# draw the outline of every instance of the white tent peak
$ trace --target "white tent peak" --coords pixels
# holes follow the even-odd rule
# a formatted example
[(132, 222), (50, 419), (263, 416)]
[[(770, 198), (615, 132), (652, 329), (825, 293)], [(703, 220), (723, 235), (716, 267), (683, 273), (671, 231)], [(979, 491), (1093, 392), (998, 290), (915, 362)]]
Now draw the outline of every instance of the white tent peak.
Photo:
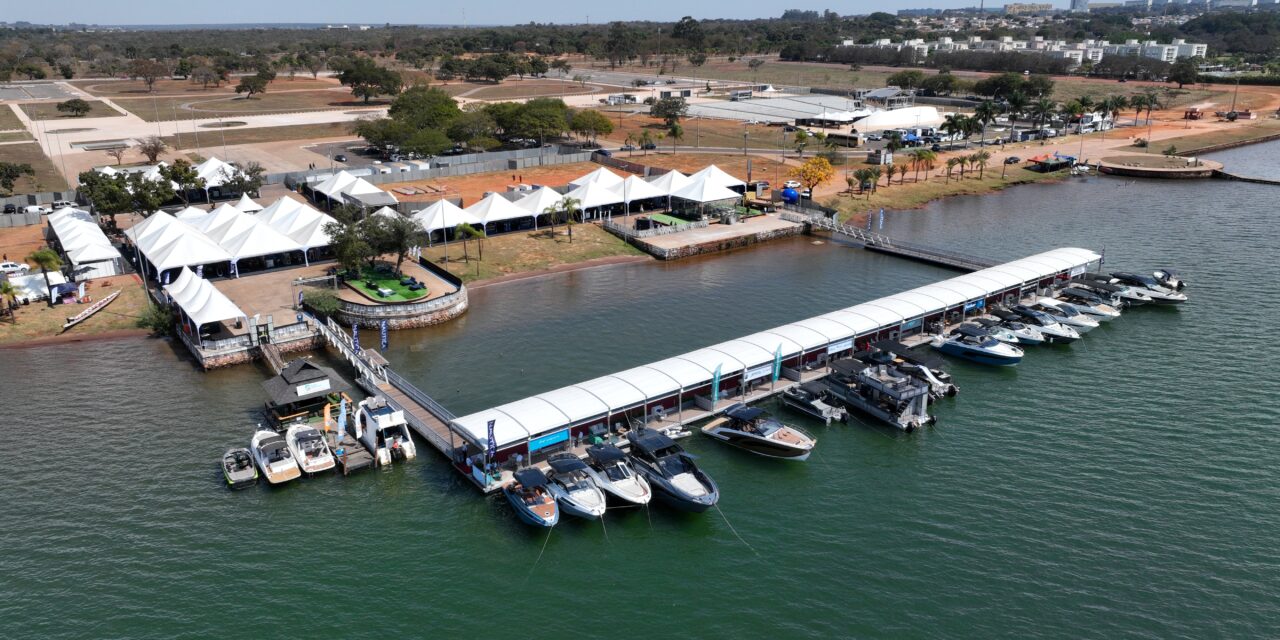
[(519, 206), (497, 192), (493, 192), (481, 200), (466, 208), (465, 211), (477, 217), (484, 224), (520, 218), (526, 218), (532, 216), (531, 212)]
[(570, 182), (570, 186), (579, 187), (589, 184), (597, 183), (603, 186), (608, 187), (614, 186), (623, 182), (623, 178), (604, 167), (601, 167)]
[(415, 213), (411, 217), (418, 222), (428, 232), (436, 230), (451, 229), (463, 223), (478, 225), (482, 224), (479, 218), (457, 206), (448, 200), (442, 199)]
[(263, 209), (263, 207), (250, 198), (247, 194), (242, 194), (240, 198), (234, 206), (241, 211), (248, 213), (259, 211)]
[(727, 188), (745, 186), (745, 182), (727, 173), (719, 168), (715, 165), (711, 165), (689, 176), (691, 180), (697, 181), (704, 178), (708, 180), (713, 184)]

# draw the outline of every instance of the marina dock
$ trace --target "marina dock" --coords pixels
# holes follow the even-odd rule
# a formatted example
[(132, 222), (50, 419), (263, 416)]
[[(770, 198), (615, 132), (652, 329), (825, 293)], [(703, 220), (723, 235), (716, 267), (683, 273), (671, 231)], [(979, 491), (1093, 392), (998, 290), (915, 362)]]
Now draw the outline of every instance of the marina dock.
[[(827, 376), (829, 363), (885, 339), (918, 343), (934, 324), (951, 325), (985, 313), (986, 307), (1015, 304), (1101, 264), (1102, 255), (1086, 249), (1063, 248), (984, 268), (954, 278), (746, 336), (459, 417), (391, 369), (389, 362), (375, 352), (355, 349), (348, 334), (335, 323), (306, 316), (306, 320), (356, 369), (360, 386), (404, 412), (411, 428), (445, 455), (454, 467), (487, 493), (499, 489), (517, 467), (539, 463), (553, 452), (578, 450), (594, 439), (608, 440), (635, 423), (657, 428), (683, 425), (709, 417), (733, 403), (762, 401), (794, 385)], [(957, 256), (930, 255), (935, 260), (948, 260), (953, 268), (973, 269), (980, 265)], [(494, 466), (486, 470), (481, 462), (492, 445)]]
[(782, 214), (783, 219), (806, 225), (810, 229), (822, 229), (840, 235), (860, 244), (868, 250), (897, 256), (921, 262), (968, 272), (994, 267), (997, 262), (984, 258), (940, 249), (928, 246), (896, 240), (888, 236), (850, 225), (840, 223), (831, 217), (792, 210)]

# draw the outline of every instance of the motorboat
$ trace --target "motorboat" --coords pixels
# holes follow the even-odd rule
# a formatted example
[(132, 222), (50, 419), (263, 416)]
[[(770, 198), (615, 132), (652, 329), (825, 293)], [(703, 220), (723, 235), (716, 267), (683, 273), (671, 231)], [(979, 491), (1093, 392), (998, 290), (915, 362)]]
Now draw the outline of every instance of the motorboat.
[(556, 499), (551, 495), (546, 475), (538, 469), (530, 467), (514, 471), (513, 480), (503, 487), (504, 495), (515, 510), (520, 520), (532, 526), (545, 527), (553, 527), (559, 522), (559, 510)]
[(844, 358), (831, 363), (831, 374), (823, 380), (833, 396), (847, 406), (893, 427), (909, 432), (937, 421), (927, 413), (930, 392), (930, 383), (914, 376), (890, 364), (870, 364), (857, 358)]
[(669, 437), (650, 429), (628, 432), (627, 437), (630, 447), (629, 454), (633, 468), (645, 478), (660, 499), (677, 509), (693, 512), (702, 512), (717, 504), (719, 496), (718, 487), (712, 479), (696, 465), (694, 456), (686, 452)]
[(624, 503), (635, 505), (646, 505), (651, 501), (653, 494), (648, 481), (634, 470), (628, 461), (625, 452), (611, 444), (598, 444), (587, 448), (588, 464), (587, 474), (591, 475), (596, 484), (609, 495)]
[(1182, 291), (1186, 285), (1179, 275), (1175, 270), (1167, 268), (1161, 268), (1153, 271), (1153, 277), (1163, 286), (1174, 291)]
[(1187, 301), (1186, 295), (1174, 289), (1167, 288), (1160, 283), (1155, 277), (1125, 272), (1112, 272), (1111, 276), (1119, 283), (1132, 287), (1151, 297), (1152, 301), (1157, 304), (1178, 304)]
[(257, 484), (259, 474), (249, 450), (245, 448), (233, 448), (224, 453), (221, 462), (221, 466), (224, 478), (231, 489), (243, 489)]
[(1052, 298), (1043, 297), (1036, 300), (1030, 307), (1046, 314), (1058, 323), (1071, 328), (1082, 335), (1100, 326), (1098, 321), (1069, 306), (1060, 304)]
[(398, 460), (409, 460), (416, 457), (416, 446), (411, 437), (403, 411), (395, 410), (386, 404), (385, 400), (377, 397), (370, 397), (360, 402), (357, 409), (355, 423), (356, 437), (375, 457), (379, 466), (389, 465)]
[(334, 469), (336, 465), (335, 459), (321, 433), (315, 428), (305, 424), (294, 424), (287, 429), (285, 437), (286, 443), (295, 461), (305, 474), (310, 475)]
[(943, 361), (932, 354), (922, 353), (896, 341), (884, 340), (872, 344), (869, 350), (855, 354), (855, 358), (871, 364), (885, 364), (893, 366), (902, 372), (928, 383), (930, 387), (930, 397), (934, 399), (958, 396), (959, 389), (951, 375), (943, 369)]
[(971, 320), (977, 324), (988, 327), (999, 327), (1015, 336), (1019, 345), (1037, 345), (1045, 342), (1045, 338), (1041, 332), (1034, 327), (1015, 321), (1006, 321), (985, 317), (979, 317)]
[(605, 493), (594, 481), (585, 462), (572, 453), (558, 453), (549, 457), (547, 462), (550, 467), (548, 490), (555, 499), (563, 512), (569, 515), (589, 519), (596, 519), (603, 515), (607, 506)]
[(1094, 300), (1090, 300), (1084, 297), (1079, 297), (1071, 293), (1058, 292), (1058, 298), (1043, 298), (1039, 301), (1046, 304), (1051, 304), (1060, 308), (1073, 310), (1084, 316), (1099, 322), (1109, 322), (1121, 316), (1119, 309), (1101, 301), (1100, 297), (1093, 296)]
[(1073, 342), (1080, 339), (1080, 334), (1072, 328), (1061, 324), (1047, 314), (1022, 305), (1016, 305), (1008, 312), (997, 310), (992, 312), (1003, 319), (1006, 312), (1014, 319), (1035, 327), (1044, 337), (1049, 344), (1059, 344)]
[(1101, 274), (1087, 274), (1071, 280), (1066, 284), (1080, 286), (1102, 294), (1113, 296), (1116, 302), (1122, 303), (1126, 306), (1139, 306), (1151, 303), (1152, 299), (1149, 295), (1131, 287), (1116, 283), (1108, 276)]
[(998, 340), (983, 333), (979, 334), (959, 329), (946, 336), (935, 336), (930, 344), (944, 354), (968, 360), (975, 363), (996, 366), (1010, 366), (1018, 364), (1022, 359), (1024, 352), (1021, 348)]
[(955, 332), (960, 332), (977, 337), (990, 337), (1007, 344), (1017, 344), (1021, 341), (1013, 332), (997, 324), (990, 325), (974, 322), (961, 323), (956, 327)]
[(800, 461), (807, 460), (816, 444), (816, 439), (798, 428), (786, 425), (760, 408), (738, 403), (727, 408), (722, 415), (715, 418), (702, 427), (703, 434), (731, 445), (762, 456)]
[(258, 467), (270, 484), (280, 484), (294, 480), (300, 477), (302, 472), (292, 455), (284, 438), (273, 430), (261, 429), (254, 433), (251, 439), (250, 450)]
[(817, 380), (805, 383), (797, 384), (787, 388), (782, 392), (782, 401), (785, 405), (830, 425), (832, 421), (846, 421), (847, 413), (842, 407), (828, 403), (829, 390)]

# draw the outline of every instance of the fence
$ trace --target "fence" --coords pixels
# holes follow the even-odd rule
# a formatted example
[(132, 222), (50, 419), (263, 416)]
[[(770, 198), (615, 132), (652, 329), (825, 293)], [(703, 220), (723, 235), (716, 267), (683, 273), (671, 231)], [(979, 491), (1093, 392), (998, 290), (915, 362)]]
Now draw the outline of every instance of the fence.
[[(516, 171), (531, 167), (591, 161), (592, 151), (567, 150), (563, 147), (553, 147), (449, 156), (431, 160), (432, 164), (440, 164), (429, 169), (409, 169), (392, 165), (372, 165), (368, 167), (345, 169), (349, 174), (361, 177), (374, 184), (433, 179), (500, 171)], [(291, 188), (301, 184), (323, 180), (335, 172), (327, 170), (308, 171), (268, 174), (264, 179), (266, 184), (284, 184)], [(386, 168), (388, 173), (380, 173)]]
[(42, 223), (44, 214), (36, 213), (18, 213), (14, 214), (0, 215), (0, 228), (5, 228), (38, 225)]
[(663, 227), (656, 227), (645, 230), (637, 230), (609, 221), (602, 223), (605, 229), (625, 239), (640, 239), (668, 235), (693, 229), (706, 228), (710, 223), (704, 220)]

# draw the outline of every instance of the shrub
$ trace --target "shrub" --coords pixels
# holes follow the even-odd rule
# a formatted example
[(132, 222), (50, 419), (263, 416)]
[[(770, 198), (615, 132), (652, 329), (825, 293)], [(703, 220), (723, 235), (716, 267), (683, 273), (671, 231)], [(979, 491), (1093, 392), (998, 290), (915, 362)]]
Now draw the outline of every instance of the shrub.
[(1146, 148), (1149, 144), (1147, 140), (1143, 138), (1137, 138), (1134, 142), (1133, 146), (1140, 148)]
[(310, 290), (303, 293), (303, 305), (317, 315), (324, 317), (329, 317), (337, 313), (340, 307), (340, 303), (338, 297), (330, 291), (326, 290)]
[(175, 311), (168, 305), (153, 304), (145, 308), (137, 320), (137, 327), (148, 329), (155, 336), (174, 336), (175, 328), (177, 319)]
[(1167, 156), (1171, 156), (1176, 155), (1177, 149), (1175, 145), (1170, 145), (1161, 152)]

